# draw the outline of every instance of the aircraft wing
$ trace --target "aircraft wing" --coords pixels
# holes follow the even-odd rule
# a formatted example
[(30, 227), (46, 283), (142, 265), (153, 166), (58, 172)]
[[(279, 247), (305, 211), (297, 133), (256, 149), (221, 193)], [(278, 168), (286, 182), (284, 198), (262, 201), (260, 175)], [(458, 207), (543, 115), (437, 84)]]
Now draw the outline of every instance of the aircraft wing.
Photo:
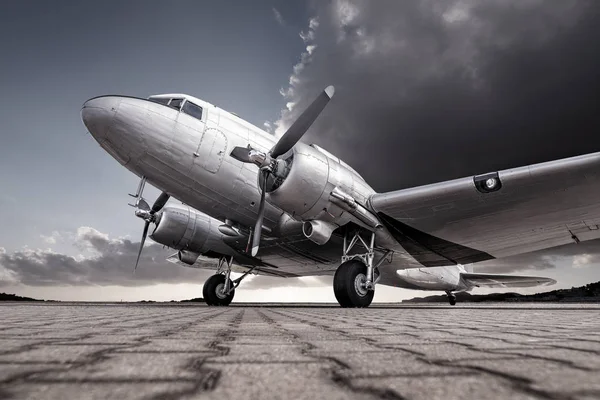
[(557, 282), (553, 279), (542, 277), (493, 274), (467, 273), (461, 273), (461, 278), (468, 286), (481, 287), (501, 288), (516, 287), (523, 287), (546, 286), (555, 284)]
[(378, 215), (390, 232), (411, 255), (424, 266), (436, 266), (453, 264), (466, 264), (548, 248), (570, 243), (600, 238), (600, 152), (585, 155), (418, 187), (373, 195), (370, 199), (370, 206)]

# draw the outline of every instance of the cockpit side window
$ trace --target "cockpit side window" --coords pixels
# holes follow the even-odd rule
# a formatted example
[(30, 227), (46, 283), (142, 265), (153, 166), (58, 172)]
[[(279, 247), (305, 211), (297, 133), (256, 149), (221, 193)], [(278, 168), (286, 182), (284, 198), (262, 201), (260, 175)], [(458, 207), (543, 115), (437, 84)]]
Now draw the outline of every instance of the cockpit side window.
[(149, 100), (153, 102), (165, 105), (167, 105), (170, 99), (168, 98), (154, 98), (150, 97)]
[(168, 105), (178, 110), (182, 109), (181, 108), (181, 105), (183, 101), (183, 99), (179, 98), (175, 98), (177, 99), (172, 99)]
[(182, 109), (183, 112), (201, 121), (202, 117), (203, 108), (189, 101), (186, 101)]

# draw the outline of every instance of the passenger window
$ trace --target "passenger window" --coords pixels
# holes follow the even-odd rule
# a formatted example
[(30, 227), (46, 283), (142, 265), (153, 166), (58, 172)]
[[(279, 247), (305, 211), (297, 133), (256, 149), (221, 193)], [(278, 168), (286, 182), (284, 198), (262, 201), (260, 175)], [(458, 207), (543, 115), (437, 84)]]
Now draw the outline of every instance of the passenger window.
[(202, 111), (203, 111), (201, 107), (189, 101), (186, 101), (182, 109), (183, 112), (199, 120), (203, 119), (202, 118)]
[(178, 110), (182, 109), (181, 108), (181, 104), (183, 100), (184, 99), (172, 99), (170, 103), (168, 105)]
[(168, 98), (149, 98), (150, 101), (161, 104), (166, 105), (168, 104), (169, 100)]

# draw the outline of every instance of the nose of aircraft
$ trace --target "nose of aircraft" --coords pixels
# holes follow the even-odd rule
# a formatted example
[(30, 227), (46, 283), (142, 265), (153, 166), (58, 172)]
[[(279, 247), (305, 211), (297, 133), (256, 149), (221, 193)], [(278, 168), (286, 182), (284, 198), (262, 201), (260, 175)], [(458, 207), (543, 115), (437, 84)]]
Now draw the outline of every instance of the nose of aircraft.
[(111, 125), (119, 105), (119, 100), (117, 97), (109, 96), (104, 96), (91, 99), (85, 102), (81, 110), (82, 121), (92, 135), (98, 140), (105, 138), (107, 132)]

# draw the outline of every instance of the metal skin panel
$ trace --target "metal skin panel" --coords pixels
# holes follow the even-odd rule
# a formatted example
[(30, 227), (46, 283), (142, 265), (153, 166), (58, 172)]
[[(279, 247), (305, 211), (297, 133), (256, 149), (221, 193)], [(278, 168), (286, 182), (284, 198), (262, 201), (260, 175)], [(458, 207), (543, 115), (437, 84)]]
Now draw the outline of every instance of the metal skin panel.
[[(502, 171), (498, 173), (502, 186), (498, 191), (483, 193), (477, 190), (472, 177), (464, 178), (420, 187), (373, 195), (370, 199), (370, 205), (375, 211), (383, 213), (418, 230), (445, 240), (485, 252), (495, 257), (504, 257), (598, 237), (596, 223), (600, 215), (600, 152), (586, 155), (519, 168)], [(571, 230), (567, 227), (578, 225), (578, 229)]]

